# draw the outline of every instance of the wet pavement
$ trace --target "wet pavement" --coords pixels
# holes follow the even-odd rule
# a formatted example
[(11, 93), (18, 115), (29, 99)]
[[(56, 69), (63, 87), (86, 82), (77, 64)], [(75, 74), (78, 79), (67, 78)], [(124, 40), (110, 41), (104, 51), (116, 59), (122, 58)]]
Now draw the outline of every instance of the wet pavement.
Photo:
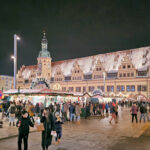
[[(73, 123), (68, 122), (63, 125), (63, 136), (61, 142), (59, 146), (52, 145), (52, 146), (48, 148), (51, 150), (128, 150), (142, 150), (150, 150), (150, 125), (149, 123), (143, 124), (145, 123), (140, 123), (136, 124), (136, 123), (131, 124), (131, 116), (129, 110), (130, 109), (124, 109), (123, 111), (119, 110), (119, 117), (118, 122), (117, 124), (113, 122), (110, 125), (109, 120), (111, 118), (108, 118), (92, 117), (88, 119), (82, 119), (80, 125), (77, 125)], [(30, 133), (29, 140), (29, 150), (41, 150), (41, 133), (37, 132), (33, 132), (35, 133)], [(0, 150), (16, 150), (17, 148), (17, 137), (9, 139), (1, 140), (0, 141)], [(54, 138), (53, 141), (54, 143)]]

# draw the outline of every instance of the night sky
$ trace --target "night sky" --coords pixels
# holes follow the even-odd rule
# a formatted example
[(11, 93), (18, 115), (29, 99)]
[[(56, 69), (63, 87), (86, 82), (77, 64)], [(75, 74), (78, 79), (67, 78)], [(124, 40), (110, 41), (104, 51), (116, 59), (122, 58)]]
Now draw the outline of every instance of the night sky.
[(21, 37), (21, 41), (18, 42), (18, 69), (23, 65), (30, 65), (37, 64), (37, 58), (38, 54), (41, 49), (41, 45), (42, 31), (45, 30), (47, 34), (47, 38), (49, 43), (48, 48), (54, 61), (74, 58), (121, 50), (143, 47), (144, 46), (150, 46), (150, 0), (3, 0), (0, 4), (0, 74), (13, 75), (13, 61), (10, 57), (13, 52), (13, 34), (17, 34)]

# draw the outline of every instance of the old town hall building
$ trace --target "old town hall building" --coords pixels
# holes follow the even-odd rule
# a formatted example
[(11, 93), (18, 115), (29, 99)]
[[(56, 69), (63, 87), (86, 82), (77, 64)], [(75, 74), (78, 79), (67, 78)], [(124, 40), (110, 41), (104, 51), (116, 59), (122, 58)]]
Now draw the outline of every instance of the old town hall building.
[(17, 87), (27, 89), (32, 88), (50, 88), (64, 91), (68, 92), (81, 92), (81, 93), (94, 91), (96, 89), (100, 89), (108, 96), (125, 96), (138, 95), (140, 94), (150, 99), (150, 47), (146, 47), (128, 50), (121, 51), (110, 53), (102, 54), (80, 58), (66, 60), (53, 62), (50, 53), (47, 48), (48, 48), (48, 41), (44, 32), (43, 38), (41, 43), (42, 49), (39, 53), (37, 60), (37, 65), (25, 66), (23, 65), (18, 72), (17, 77)]

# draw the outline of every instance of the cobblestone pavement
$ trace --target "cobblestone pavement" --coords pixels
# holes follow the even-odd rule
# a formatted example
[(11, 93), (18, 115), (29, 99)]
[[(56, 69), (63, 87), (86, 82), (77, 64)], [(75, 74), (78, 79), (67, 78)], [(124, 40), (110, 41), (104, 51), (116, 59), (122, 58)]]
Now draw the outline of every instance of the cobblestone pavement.
[[(92, 117), (89, 119), (82, 119), (81, 124), (77, 125), (73, 123), (68, 122), (63, 125), (63, 136), (61, 142), (59, 146), (55, 146), (53, 145), (48, 149), (53, 150), (127, 150), (125, 149), (140, 150), (133, 147), (142, 147), (142, 150), (148, 150), (150, 149), (150, 145), (148, 141), (150, 140), (149, 134), (148, 133), (146, 138), (146, 136), (140, 136), (144, 134), (144, 133), (149, 127), (149, 123), (144, 124), (144, 123), (133, 124), (132, 125), (130, 116), (129, 109), (124, 109), (123, 111), (119, 110), (119, 119), (117, 124), (116, 125), (113, 121), (111, 125), (109, 122), (109, 118), (104, 118), (104, 119), (97, 117)], [(41, 133), (35, 132), (34, 133), (30, 133), (29, 140), (29, 150), (41, 150)], [(17, 137), (9, 139), (1, 140), (0, 141), (0, 150), (16, 150), (17, 148)]]

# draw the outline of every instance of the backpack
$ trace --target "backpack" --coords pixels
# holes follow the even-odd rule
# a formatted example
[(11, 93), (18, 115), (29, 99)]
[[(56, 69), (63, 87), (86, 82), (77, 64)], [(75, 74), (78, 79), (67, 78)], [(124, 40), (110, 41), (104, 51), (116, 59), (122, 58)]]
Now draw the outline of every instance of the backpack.
[(16, 110), (15, 106), (11, 106), (9, 113), (14, 114), (15, 114), (15, 110)]
[(145, 106), (141, 106), (140, 111), (142, 113), (146, 113), (147, 110)]

